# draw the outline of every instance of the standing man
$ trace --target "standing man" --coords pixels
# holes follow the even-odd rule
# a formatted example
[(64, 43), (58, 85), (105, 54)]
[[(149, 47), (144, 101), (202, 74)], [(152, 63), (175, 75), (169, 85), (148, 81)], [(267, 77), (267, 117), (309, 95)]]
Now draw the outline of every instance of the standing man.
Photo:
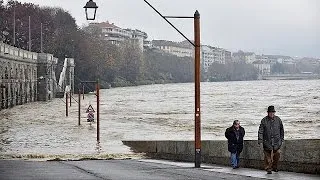
[(241, 151), (242, 153), (243, 145), (243, 138), (245, 134), (245, 132), (244, 128), (240, 126), (240, 124), (239, 120), (235, 120), (233, 123), (233, 126), (230, 127), (226, 129), (225, 134), (225, 136), (228, 140), (228, 150), (231, 154), (231, 164), (233, 168), (234, 169), (239, 168), (239, 158)]
[(284, 140), (284, 130), (283, 125), (281, 119), (277, 116), (275, 116), (275, 111), (276, 113), (274, 106), (269, 106), (267, 111), (268, 115), (261, 120), (261, 123), (259, 127), (258, 136), (258, 142), (260, 146), (263, 142), (264, 155), (264, 159), (265, 169), (266, 170), (268, 174), (272, 174), (272, 170), (276, 172), (278, 172), (278, 163), (280, 156), (280, 148)]

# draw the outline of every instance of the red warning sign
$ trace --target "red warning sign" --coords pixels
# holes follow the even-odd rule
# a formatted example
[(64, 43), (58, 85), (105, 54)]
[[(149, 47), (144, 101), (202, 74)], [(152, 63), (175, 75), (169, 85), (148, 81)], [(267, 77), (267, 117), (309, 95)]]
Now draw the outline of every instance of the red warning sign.
[(92, 106), (90, 104), (86, 111), (86, 113), (93, 112), (95, 112)]

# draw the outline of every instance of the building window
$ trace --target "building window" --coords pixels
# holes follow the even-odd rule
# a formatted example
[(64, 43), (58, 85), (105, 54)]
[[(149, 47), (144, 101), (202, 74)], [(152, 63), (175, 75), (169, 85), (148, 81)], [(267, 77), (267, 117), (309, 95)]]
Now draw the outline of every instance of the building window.
[(5, 79), (8, 79), (8, 70), (6, 66), (5, 69)]

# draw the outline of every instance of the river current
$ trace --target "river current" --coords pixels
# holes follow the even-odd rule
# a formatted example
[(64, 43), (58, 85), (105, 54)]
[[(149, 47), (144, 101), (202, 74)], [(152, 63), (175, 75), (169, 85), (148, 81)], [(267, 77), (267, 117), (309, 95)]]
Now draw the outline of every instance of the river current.
[[(17, 106), (0, 111), (0, 152), (3, 157), (25, 155), (73, 155), (108, 154), (131, 154), (130, 149), (122, 144), (121, 140), (194, 140), (194, 83), (184, 83), (182, 84), (163, 84), (116, 88), (101, 90), (100, 123), (100, 145), (96, 144), (96, 123), (86, 123), (86, 109), (90, 104), (96, 110), (96, 98), (94, 94), (85, 95), (81, 108), (81, 126), (78, 126), (78, 104), (74, 101), (78, 99), (75, 93), (68, 117), (65, 116), (65, 108), (64, 99), (57, 99), (47, 102), (36, 102)], [(207, 82), (201, 83), (201, 131), (203, 140), (225, 140), (224, 133), (225, 129), (230, 126), (234, 120), (239, 120), (246, 131), (245, 140), (257, 140), (257, 132), (261, 120), (266, 114), (268, 105), (274, 105), (276, 109), (276, 115), (282, 119), (285, 130), (285, 139), (305, 139), (310, 138), (319, 139), (320, 121), (320, 80), (281, 80), (277, 81), (250, 81), (228, 82)]]

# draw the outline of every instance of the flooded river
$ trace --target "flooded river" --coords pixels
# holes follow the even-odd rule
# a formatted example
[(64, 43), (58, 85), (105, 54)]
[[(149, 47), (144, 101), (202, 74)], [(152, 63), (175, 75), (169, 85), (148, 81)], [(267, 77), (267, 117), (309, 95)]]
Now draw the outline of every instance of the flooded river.
[[(134, 87), (127, 87), (101, 90), (100, 125), (101, 141), (98, 147), (96, 143), (96, 122), (91, 125), (86, 122), (86, 109), (90, 104), (96, 109), (95, 95), (86, 95), (81, 107), (81, 126), (78, 126), (77, 110), (78, 106), (73, 99), (70, 109), (69, 117), (65, 117), (65, 105), (62, 99), (55, 99), (49, 102), (35, 102), (0, 111), (0, 152), (3, 157), (7, 155), (13, 156), (26, 155), (70, 155), (111, 154), (115, 153), (124, 154), (131, 153), (128, 147), (122, 145), (121, 140), (194, 140), (194, 83), (180, 84), (150, 85)], [(246, 132), (245, 139), (257, 139), (257, 132), (260, 121), (266, 114), (267, 106), (274, 105), (276, 109), (276, 114), (282, 119), (285, 130), (285, 139), (297, 139), (314, 138), (319, 139), (320, 119), (320, 80), (292, 81), (253, 81), (231, 82), (215, 82), (201, 83), (201, 110), (202, 140), (224, 140), (224, 130), (230, 126), (234, 120), (239, 119)]]

